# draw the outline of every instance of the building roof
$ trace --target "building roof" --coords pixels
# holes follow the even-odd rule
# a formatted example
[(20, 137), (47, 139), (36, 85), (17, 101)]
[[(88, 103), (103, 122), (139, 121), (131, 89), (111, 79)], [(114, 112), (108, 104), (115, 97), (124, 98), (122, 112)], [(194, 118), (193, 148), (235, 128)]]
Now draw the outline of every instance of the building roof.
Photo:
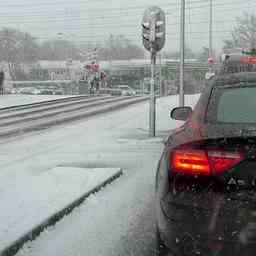
[(65, 69), (69, 66), (71, 68), (79, 69), (83, 67), (83, 64), (79, 61), (75, 61), (75, 60), (69, 63), (66, 62), (68, 61), (58, 61), (44, 60), (40, 60), (35, 64), (41, 65), (39, 66), (43, 69)]

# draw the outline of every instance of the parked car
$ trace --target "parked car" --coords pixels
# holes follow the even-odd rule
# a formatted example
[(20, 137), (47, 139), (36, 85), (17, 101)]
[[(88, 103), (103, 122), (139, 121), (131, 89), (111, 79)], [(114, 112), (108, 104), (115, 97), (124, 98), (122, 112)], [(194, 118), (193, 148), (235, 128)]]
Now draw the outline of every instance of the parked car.
[[(18, 93), (23, 94), (33, 95), (37, 95), (41, 93), (42, 92), (38, 89), (33, 87), (22, 87), (24, 88), (19, 88), (15, 91)], [(15, 92), (14, 90), (13, 92)]]
[(122, 95), (121, 90), (117, 89), (111, 89), (110, 93), (112, 97), (113, 96), (121, 96)]
[(134, 96), (136, 95), (136, 91), (127, 85), (119, 85), (118, 88), (121, 92), (121, 95), (124, 96)]
[(41, 94), (44, 95), (54, 95), (54, 91), (50, 88), (44, 88), (42, 89), (41, 90)]
[(165, 147), (158, 165), (156, 180), (156, 224), (157, 250), (160, 255), (226, 255), (255, 255), (256, 247), (256, 157), (256, 73), (239, 72), (241, 73), (223, 74), (213, 79), (212, 83), (205, 89), (193, 111), (190, 107), (179, 107), (171, 110), (171, 119), (186, 121), (181, 127), (171, 132), (165, 143)]
[(18, 93), (18, 89), (16, 88), (12, 88), (10, 92), (12, 94), (17, 94)]
[(64, 91), (61, 89), (55, 89), (54, 91), (53, 89), (53, 94), (56, 95), (64, 95)]
[(37, 88), (35, 88), (30, 92), (34, 95), (40, 95), (41, 94), (41, 90)]

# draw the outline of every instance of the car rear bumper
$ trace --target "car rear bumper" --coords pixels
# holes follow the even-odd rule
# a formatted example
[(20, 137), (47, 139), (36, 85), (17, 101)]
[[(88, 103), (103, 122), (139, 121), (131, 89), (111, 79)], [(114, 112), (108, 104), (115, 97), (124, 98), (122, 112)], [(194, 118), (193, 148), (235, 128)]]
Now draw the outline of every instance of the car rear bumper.
[(168, 196), (159, 203), (159, 209), (157, 212), (157, 224), (161, 239), (174, 255), (212, 255), (212, 253), (221, 252), (221, 255), (230, 256), (243, 255), (255, 255), (256, 247), (256, 219), (255, 214), (256, 206), (250, 203), (244, 201), (240, 202), (236, 202), (219, 195), (203, 196), (200, 195), (200, 199), (193, 197), (189, 195), (184, 194), (180, 197), (176, 197)]

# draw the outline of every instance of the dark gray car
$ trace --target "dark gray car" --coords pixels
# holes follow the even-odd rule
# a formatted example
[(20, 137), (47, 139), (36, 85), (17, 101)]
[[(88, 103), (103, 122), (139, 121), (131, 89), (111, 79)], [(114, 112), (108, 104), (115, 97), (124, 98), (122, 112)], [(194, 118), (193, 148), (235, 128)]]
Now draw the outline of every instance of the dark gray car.
[(171, 118), (179, 120), (187, 120), (183, 126), (171, 132), (159, 162), (156, 178), (156, 208), (157, 218), (156, 222), (157, 230), (158, 250), (160, 255), (240, 255), (255, 255), (256, 247), (256, 73), (224, 74), (213, 80), (202, 94), (193, 112), (190, 107), (177, 108), (172, 111)]

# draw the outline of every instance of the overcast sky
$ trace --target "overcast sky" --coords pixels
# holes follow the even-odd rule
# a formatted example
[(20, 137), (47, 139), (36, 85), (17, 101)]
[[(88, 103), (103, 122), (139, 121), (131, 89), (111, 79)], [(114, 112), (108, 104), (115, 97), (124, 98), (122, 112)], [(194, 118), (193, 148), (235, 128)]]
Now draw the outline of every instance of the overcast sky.
[[(177, 51), (179, 47), (179, 8), (180, 0), (78, 0), (1, 0), (0, 7), (0, 26), (17, 28), (23, 31), (29, 32), (39, 40), (58, 38), (62, 37), (77, 42), (102, 42), (111, 34), (122, 34), (141, 45), (141, 30), (140, 26), (143, 10), (150, 5), (157, 5), (165, 11), (167, 16), (167, 38), (165, 50)], [(256, 4), (255, 0), (213, 0), (214, 4), (214, 49), (221, 49), (223, 39), (230, 37), (230, 31), (235, 21), (235, 17), (240, 16), (245, 12), (256, 12)], [(204, 46), (208, 46), (209, 0), (186, 0), (187, 7), (186, 12), (186, 30), (187, 46), (198, 52)], [(62, 36), (57, 34), (62, 33)]]

